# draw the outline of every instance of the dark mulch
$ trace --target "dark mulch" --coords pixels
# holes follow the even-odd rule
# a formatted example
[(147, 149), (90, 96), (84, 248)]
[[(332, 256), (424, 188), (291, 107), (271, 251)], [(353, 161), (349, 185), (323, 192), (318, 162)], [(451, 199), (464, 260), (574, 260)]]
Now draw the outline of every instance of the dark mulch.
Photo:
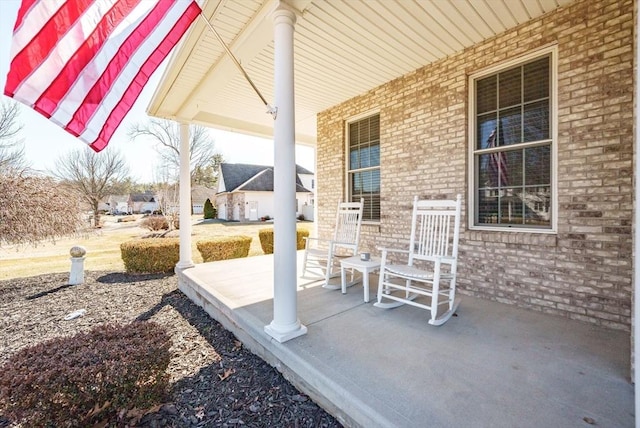
[[(103, 323), (125, 323), (137, 320), (151, 320), (165, 327), (173, 340), (172, 359), (168, 369), (171, 377), (171, 400), (156, 411), (147, 414), (135, 425), (146, 427), (338, 427), (342, 425), (284, 379), (278, 371), (244, 348), (234, 336), (177, 290), (177, 278), (172, 275), (128, 275), (123, 273), (87, 272), (83, 285), (67, 286), (68, 274), (49, 274), (0, 282), (0, 366), (20, 349), (55, 337), (70, 336)], [(63, 321), (66, 315), (78, 309), (86, 309), (86, 315), (69, 321)], [(0, 427), (12, 426), (12, 422), (0, 416)], [(123, 421), (112, 421), (110, 426), (123, 426)]]

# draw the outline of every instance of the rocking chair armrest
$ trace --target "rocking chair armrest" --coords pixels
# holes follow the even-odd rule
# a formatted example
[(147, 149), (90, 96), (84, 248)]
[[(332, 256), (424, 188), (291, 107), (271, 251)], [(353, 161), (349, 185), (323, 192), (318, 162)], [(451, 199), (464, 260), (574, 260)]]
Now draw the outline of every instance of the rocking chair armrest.
[(409, 250), (391, 248), (379, 247), (377, 247), (378, 250), (384, 253), (389, 252), (398, 253), (409, 254)]
[(333, 240), (329, 239), (318, 238), (310, 237), (304, 237), (302, 238), (308, 242), (309, 241), (327, 242), (331, 242)]
[(387, 264), (387, 259), (388, 253), (404, 254), (408, 255), (409, 251), (408, 250), (392, 248), (378, 247), (377, 248), (381, 253), (381, 259), (383, 264)]
[(305, 244), (305, 249), (308, 249), (311, 241), (320, 242), (328, 242), (331, 240), (326, 239), (310, 237), (307, 236), (302, 238), (306, 241)]
[(338, 245), (343, 246), (354, 246), (354, 243), (350, 242), (345, 242), (330, 240), (328, 240), (332, 246)]

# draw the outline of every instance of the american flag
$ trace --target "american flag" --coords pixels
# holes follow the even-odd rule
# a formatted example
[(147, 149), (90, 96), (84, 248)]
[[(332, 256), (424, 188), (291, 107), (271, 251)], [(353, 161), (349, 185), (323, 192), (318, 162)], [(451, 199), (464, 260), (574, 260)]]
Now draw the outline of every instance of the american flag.
[(113, 134), (133, 105), (150, 77), (180, 39), (201, 11), (195, 0), (23, 0), (18, 12), (13, 34), (11, 50), (11, 62), (4, 93), (37, 111), (87, 144), (97, 152), (106, 147)]
[[(507, 163), (506, 154), (502, 151), (490, 153), (490, 165), (493, 177), (495, 177), (495, 183), (496, 187), (504, 187), (508, 186)], [(487, 141), (489, 148), (497, 148), (497, 132), (495, 128), (490, 135)]]

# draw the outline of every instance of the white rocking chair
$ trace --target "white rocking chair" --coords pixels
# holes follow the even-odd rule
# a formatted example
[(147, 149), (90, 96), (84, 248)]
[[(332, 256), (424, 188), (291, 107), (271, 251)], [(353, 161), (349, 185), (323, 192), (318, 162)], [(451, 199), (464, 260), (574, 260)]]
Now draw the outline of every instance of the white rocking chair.
[[(459, 194), (456, 200), (418, 200), (417, 195), (414, 199), (410, 242), (408, 250), (382, 249), (381, 264), (376, 307), (385, 308), (392, 308), (407, 304), (429, 310), (431, 315), (429, 325), (442, 325), (455, 313), (460, 301), (455, 299), (456, 274), (461, 211), (461, 198)], [(404, 264), (391, 264), (386, 255), (392, 252), (408, 254), (408, 262)], [(413, 301), (420, 296), (426, 296), (431, 298), (430, 304)], [(438, 309), (439, 305), (447, 305), (449, 309), (438, 317)], [(392, 301), (383, 303), (384, 298)], [(446, 297), (441, 301), (440, 296)]]
[(329, 279), (340, 275), (340, 268), (339, 259), (352, 256), (358, 253), (361, 223), (364, 203), (364, 198), (358, 202), (351, 202), (339, 203), (336, 218), (336, 223), (333, 239), (306, 238), (306, 244), (304, 256), (302, 278), (325, 279), (323, 287), (331, 289), (339, 289), (341, 285), (333, 285), (329, 283)]

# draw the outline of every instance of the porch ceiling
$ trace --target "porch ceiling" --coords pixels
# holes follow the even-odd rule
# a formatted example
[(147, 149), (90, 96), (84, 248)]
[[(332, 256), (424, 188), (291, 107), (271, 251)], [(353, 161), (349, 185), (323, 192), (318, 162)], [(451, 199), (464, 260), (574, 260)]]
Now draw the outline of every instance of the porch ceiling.
[[(448, 56), (569, 3), (574, 0), (350, 0), (291, 0), (287, 2), (298, 12), (295, 35), (296, 142), (315, 145), (317, 113), (430, 63)], [(150, 115), (190, 122), (196, 122), (211, 127), (272, 138), (273, 119), (204, 22), (197, 20), (174, 53), (148, 108)], [(203, 0), (203, 13), (225, 41), (269, 103), (273, 103), (273, 24), (270, 14), (278, 4), (278, 0)]]

